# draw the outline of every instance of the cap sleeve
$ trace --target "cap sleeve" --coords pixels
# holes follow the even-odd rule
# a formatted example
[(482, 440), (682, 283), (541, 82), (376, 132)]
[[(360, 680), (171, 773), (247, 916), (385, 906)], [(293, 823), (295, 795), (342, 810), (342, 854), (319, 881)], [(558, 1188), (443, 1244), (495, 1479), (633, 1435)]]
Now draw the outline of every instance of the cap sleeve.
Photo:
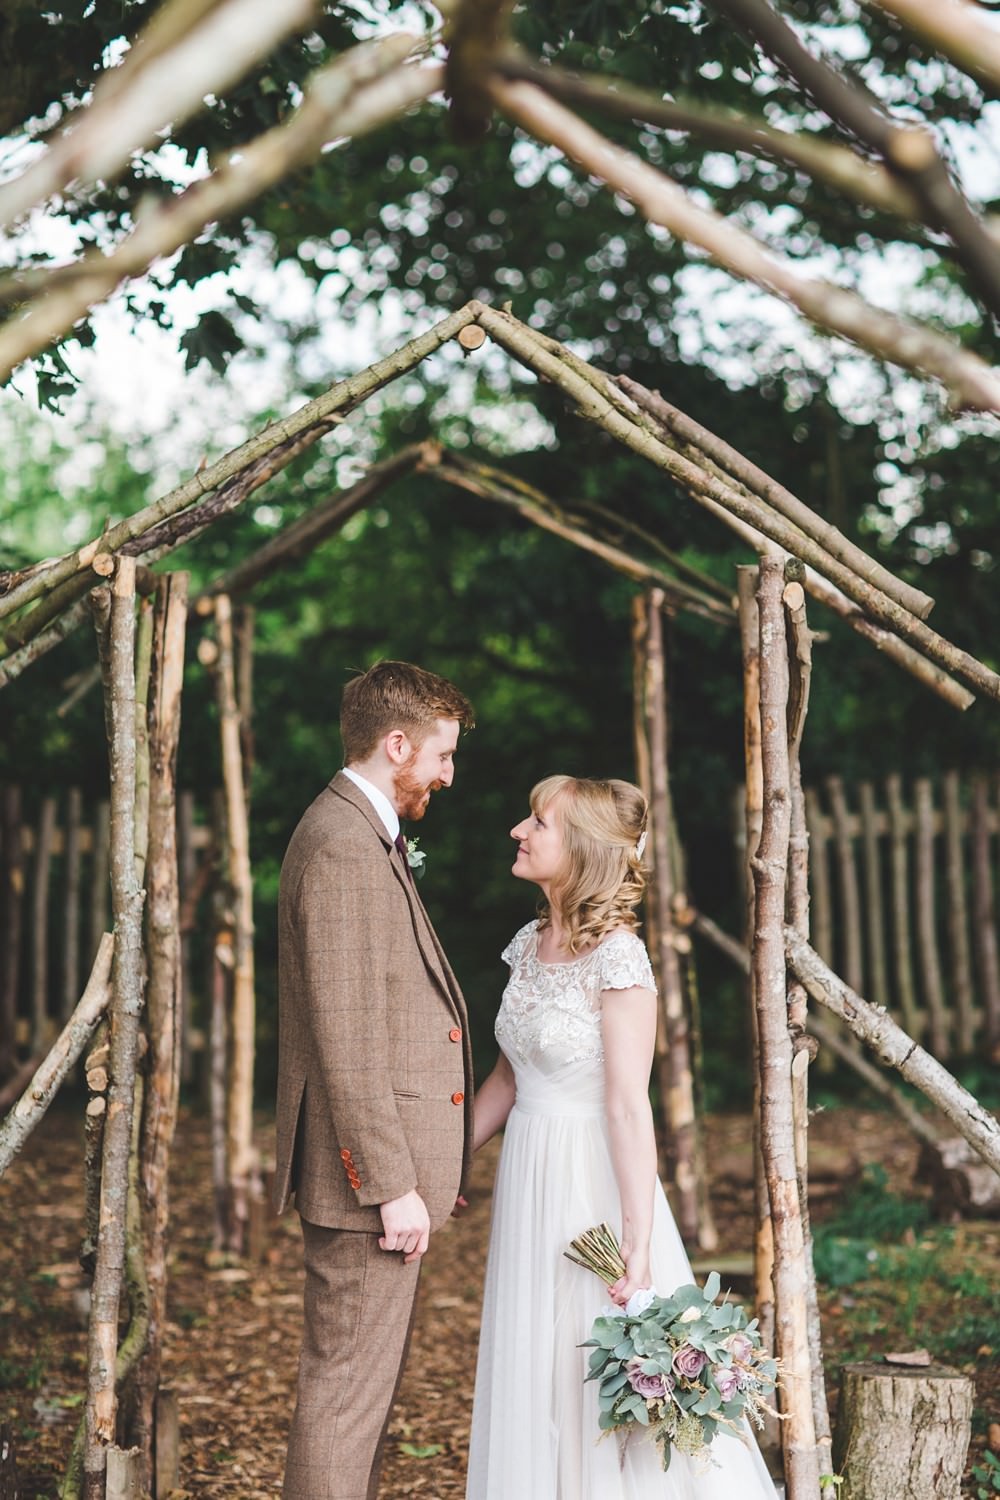
[(500, 958), (512, 969), (516, 966), (525, 952), (529, 939), (537, 927), (537, 920), (533, 920), (521, 927), (504, 949)]
[(635, 933), (623, 931), (614, 934), (600, 946), (599, 981), (601, 990), (641, 987), (655, 992), (656, 985), (645, 944)]

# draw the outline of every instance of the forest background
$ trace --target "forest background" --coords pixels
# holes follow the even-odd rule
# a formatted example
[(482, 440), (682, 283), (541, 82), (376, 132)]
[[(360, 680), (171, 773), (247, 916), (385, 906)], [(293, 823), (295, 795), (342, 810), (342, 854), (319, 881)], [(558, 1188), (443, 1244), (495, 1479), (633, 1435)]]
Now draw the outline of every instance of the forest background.
[[(142, 410), (111, 412), (90, 382), (100, 317), (21, 373), (0, 408), (0, 552), (11, 567), (85, 539), (261, 426), (473, 296), (500, 303), (609, 371), (631, 374), (718, 432), (890, 567), (937, 599), (933, 625), (996, 669), (1000, 664), (995, 419), (953, 416), (940, 392), (805, 327), (781, 306), (718, 272), (501, 120), (474, 150), (455, 144), (437, 105), (333, 150), (116, 298), (116, 326), (155, 327), (188, 363), (174, 421), (151, 433)], [(428, 856), (422, 893), (471, 1003), (480, 1066), (489, 1064), (503, 944), (533, 910), (533, 893), (510, 878), (508, 828), (521, 817), (532, 782), (549, 773), (633, 774), (629, 584), (590, 558), (500, 509), (445, 488), (431, 474), (405, 478), (301, 564), (256, 588), (255, 763), (252, 792), (260, 1100), (269, 1098), (275, 1024), (275, 908), (281, 855), (300, 812), (340, 765), (336, 710), (346, 677), (383, 655), (410, 658), (453, 678), (475, 702), (478, 724), (461, 749), (456, 784), (415, 832)], [(337, 428), (237, 512), (170, 559), (205, 583), (376, 459), (427, 436), (514, 473), (567, 506), (600, 506), (733, 588), (735, 565), (754, 558), (656, 471), (574, 416), (560, 397), (489, 348), (467, 359), (451, 345)], [(782, 165), (699, 145), (681, 132), (647, 128), (640, 135), (649, 158), (788, 256), (948, 330), (995, 364), (996, 328), (977, 314), (958, 271), (922, 231), (851, 204)], [(814, 605), (815, 674), (803, 763), (805, 782), (996, 767), (1000, 718), (988, 701), (958, 715)], [(792, 127), (808, 122), (801, 96), (726, 22), (700, 5), (555, 2), (517, 12), (514, 27), (527, 49), (570, 68), (610, 69), (642, 87), (677, 90), (714, 108), (753, 105)], [(731, 806), (743, 770), (739, 632), (681, 614), (668, 629), (673, 789), (695, 903), (734, 933), (742, 924)], [(288, 42), (256, 73), (133, 165), (115, 186), (92, 191), (24, 233), (16, 258), (45, 263), (56, 233), (66, 245), (109, 243), (150, 201), (178, 190), (206, 157), (281, 119), (308, 68), (379, 25), (429, 10), (377, 5), (329, 5), (310, 40)], [(1000, 117), (988, 92), (918, 45), (878, 11), (806, 0), (785, 9), (802, 32), (902, 113), (931, 120), (966, 189), (992, 213), (1000, 200)], [(94, 660), (94, 640), (83, 630), (4, 690), (0, 722), (0, 780), (22, 784), (29, 818), (43, 795), (79, 785), (88, 800), (107, 794), (106, 745), (98, 690), (58, 717), (68, 680)], [(55, 116), (60, 98), (85, 95), (95, 72), (152, 7), (64, 4), (57, 50), (35, 6), (0, 4), (0, 61), (13, 85), (0, 110), (0, 133)], [(749, 1088), (741, 981), (708, 953), (700, 961), (711, 1105), (744, 1103)], [(191, 647), (178, 776), (204, 809), (221, 778), (213, 690)], [(0, 166), (11, 171), (27, 141), (11, 133)], [(655, 561), (655, 548), (630, 536), (627, 545)]]

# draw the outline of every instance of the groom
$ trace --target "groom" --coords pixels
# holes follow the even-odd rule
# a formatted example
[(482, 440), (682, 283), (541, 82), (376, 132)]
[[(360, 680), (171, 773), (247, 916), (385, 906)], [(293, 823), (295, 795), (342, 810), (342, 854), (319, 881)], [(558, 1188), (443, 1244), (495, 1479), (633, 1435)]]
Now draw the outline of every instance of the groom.
[(340, 723), (345, 765), (302, 816), (282, 865), (279, 902), (279, 1046), (275, 1207), (280, 1214), (294, 1196), (303, 1234), (305, 1267), (304, 1326), (296, 1405), (287, 1454), (283, 1500), (375, 1500), (382, 1448), (408, 1346), (419, 1267), (431, 1232), (449, 1217), (471, 1156), (471, 1057), (464, 1001), (413, 882), (399, 819), (421, 820), (433, 792), (452, 783), (459, 732), (473, 725), (472, 705), (450, 682), (407, 662), (382, 661), (346, 684)]

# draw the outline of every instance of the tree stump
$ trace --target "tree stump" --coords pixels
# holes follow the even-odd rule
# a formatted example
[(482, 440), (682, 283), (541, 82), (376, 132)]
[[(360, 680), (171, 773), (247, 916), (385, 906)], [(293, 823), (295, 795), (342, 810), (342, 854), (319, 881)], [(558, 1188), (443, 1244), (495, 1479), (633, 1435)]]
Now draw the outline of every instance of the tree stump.
[(2, 1423), (0, 1427), (0, 1500), (18, 1500), (22, 1493), (20, 1486), (16, 1458), (16, 1452), (13, 1429), (9, 1423)]
[(843, 1366), (834, 1450), (834, 1469), (844, 1478), (837, 1500), (960, 1500), (962, 1476), (970, 1438), (974, 1391), (972, 1380), (945, 1365), (910, 1368), (868, 1362)]

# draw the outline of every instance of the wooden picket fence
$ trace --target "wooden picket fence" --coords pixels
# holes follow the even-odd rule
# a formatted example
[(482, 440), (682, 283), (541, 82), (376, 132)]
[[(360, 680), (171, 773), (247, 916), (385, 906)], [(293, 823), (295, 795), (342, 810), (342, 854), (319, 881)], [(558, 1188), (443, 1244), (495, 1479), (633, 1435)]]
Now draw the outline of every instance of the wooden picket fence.
[[(44, 1054), (79, 999), (100, 940), (110, 921), (109, 842), (109, 806), (102, 800), (86, 810), (80, 789), (71, 787), (62, 797), (44, 796), (28, 817), (21, 787), (7, 785), (0, 790), (0, 1073), (11, 1070), (16, 1056)], [(192, 793), (178, 794), (178, 846), (182, 909), (199, 888), (199, 867), (214, 840), (212, 828), (199, 820)], [(182, 989), (190, 993), (186, 962)], [(182, 930), (182, 954), (187, 957), (186, 933)]]
[(951, 769), (936, 778), (919, 777), (906, 787), (898, 774), (849, 786), (837, 775), (806, 789), (812, 945), (857, 993), (889, 1010), (906, 1031), (943, 1061), (1000, 1055), (1000, 972), (996, 886), (1000, 863), (1000, 774), (965, 775)]

